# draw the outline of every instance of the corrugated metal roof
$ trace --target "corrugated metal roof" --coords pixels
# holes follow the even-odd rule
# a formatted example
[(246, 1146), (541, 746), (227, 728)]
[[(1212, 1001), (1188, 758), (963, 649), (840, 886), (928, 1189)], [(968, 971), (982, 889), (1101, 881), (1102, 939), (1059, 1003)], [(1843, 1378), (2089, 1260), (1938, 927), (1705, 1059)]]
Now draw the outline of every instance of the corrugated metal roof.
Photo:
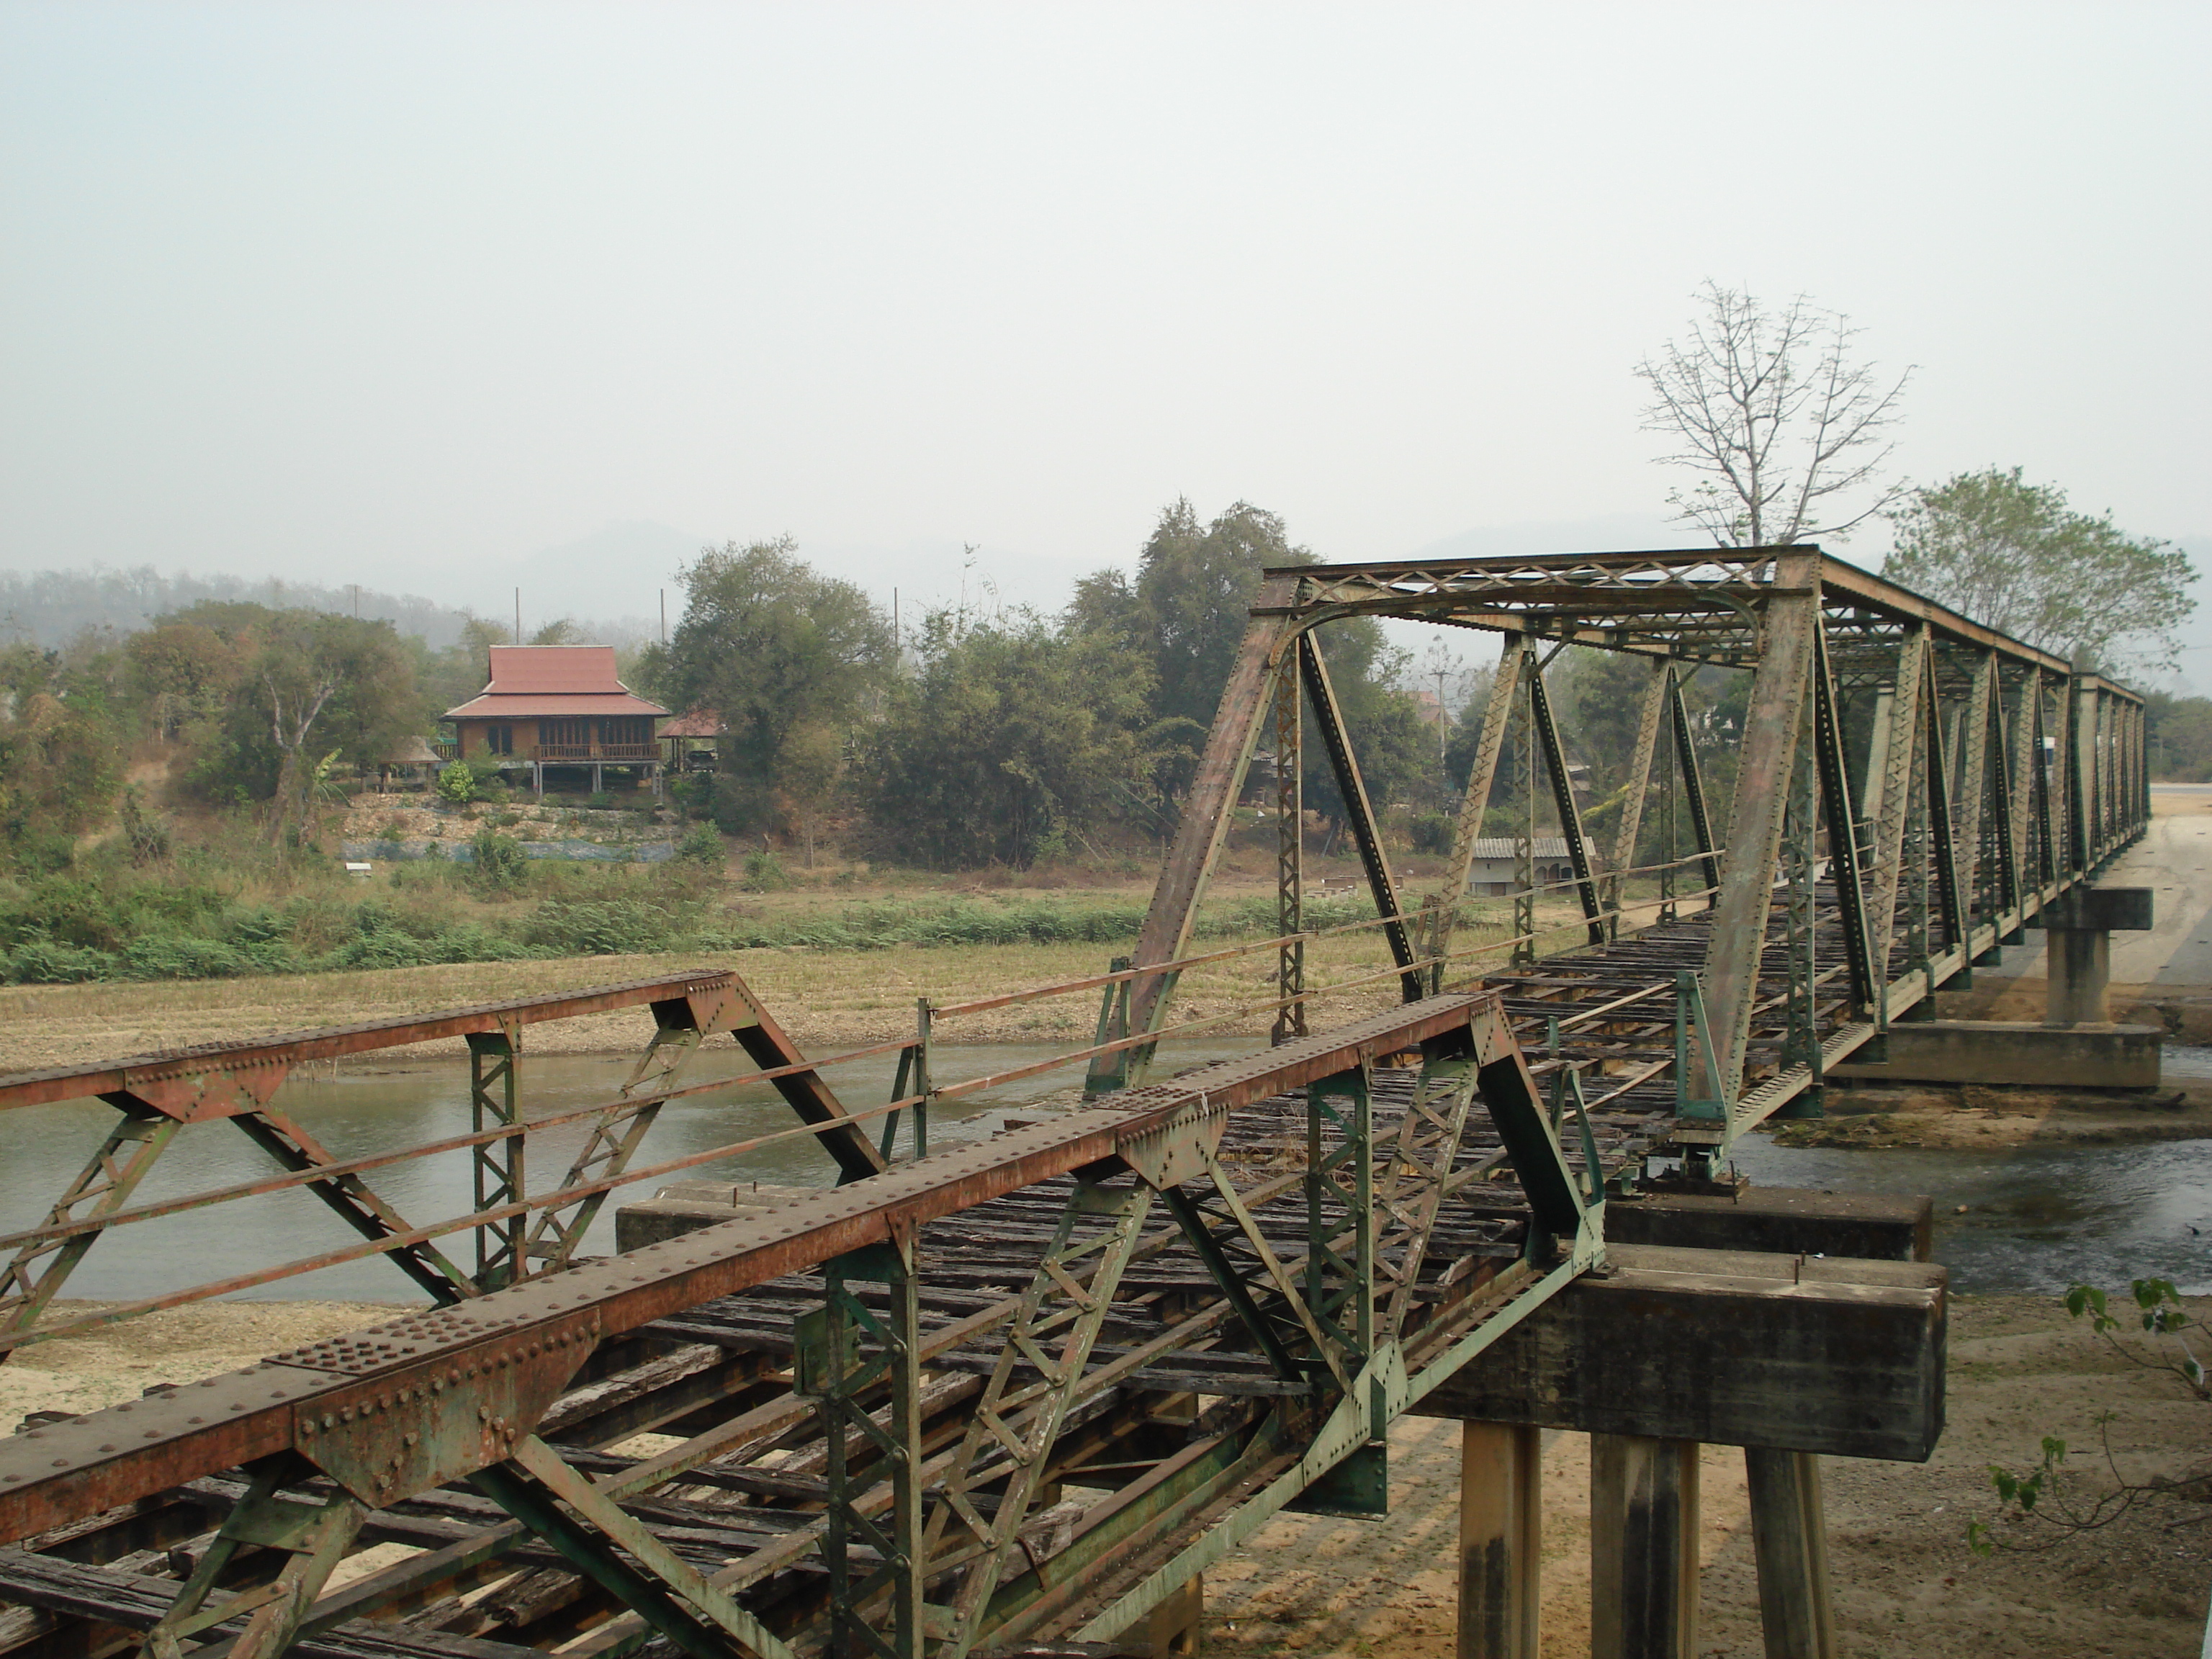
[[(1486, 860), (1509, 860), (1515, 856), (1515, 842), (1511, 837), (1486, 837), (1476, 840), (1474, 858)], [(1569, 856), (1567, 842), (1563, 836), (1540, 836), (1533, 837), (1533, 854), (1537, 858), (1561, 859)]]

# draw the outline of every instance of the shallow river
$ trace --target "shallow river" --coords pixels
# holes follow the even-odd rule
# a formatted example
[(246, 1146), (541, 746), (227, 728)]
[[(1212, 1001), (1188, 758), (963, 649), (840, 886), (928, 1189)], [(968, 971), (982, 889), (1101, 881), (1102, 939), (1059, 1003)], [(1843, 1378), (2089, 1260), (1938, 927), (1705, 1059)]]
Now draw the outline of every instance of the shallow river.
[[(144, 1297), (357, 1244), (360, 1238), (302, 1188), (126, 1225), (100, 1240), (70, 1277), (66, 1295), (97, 1298)], [(289, 1079), (274, 1102), (341, 1159), (447, 1139), (470, 1129), (467, 1064), (456, 1059)], [(95, 1102), (71, 1102), (0, 1113), (0, 1231), (35, 1225), (113, 1126), (113, 1109)], [(640, 1168), (793, 1127), (794, 1119), (769, 1085), (750, 1083), (668, 1102), (632, 1162)], [(673, 1181), (723, 1180), (830, 1186), (836, 1169), (811, 1138), (795, 1137), (777, 1145), (616, 1188), (585, 1238), (585, 1254), (612, 1251), (614, 1209)], [(181, 1131), (133, 1197), (137, 1205), (270, 1175), (276, 1166), (234, 1127), (213, 1121)], [(367, 1172), (362, 1179), (413, 1225), (424, 1225), (472, 1210), (470, 1153), (465, 1148)], [(611, 1100), (632, 1065), (623, 1056), (525, 1057), (519, 1091), (530, 1118), (555, 1115)], [(1081, 1082), (1079, 1066), (1030, 1078), (934, 1109), (929, 1129), (932, 1150), (993, 1133), (1008, 1110)], [(415, 1299), (414, 1285), (387, 1261), (374, 1259), (337, 1265), (246, 1292), (269, 1298)], [(933, 1053), (933, 1081), (939, 1086), (1010, 1070), (1066, 1052), (1066, 1045), (940, 1045)], [(589, 1125), (577, 1122), (533, 1133), (528, 1146), (531, 1189), (556, 1185), (584, 1142)], [(895, 1053), (825, 1070), (825, 1077), (853, 1110), (890, 1098)], [(1166, 1071), (1255, 1051), (1263, 1038), (1164, 1042)], [(685, 1083), (751, 1070), (741, 1051), (726, 1042), (701, 1051)], [(472, 1235), (460, 1231), (441, 1241), (453, 1259), (473, 1261)], [(901, 1126), (899, 1150), (908, 1148), (910, 1128)]]
[[(1962, 1291), (2051, 1291), (2085, 1279), (2117, 1288), (2136, 1275), (2166, 1276), (2194, 1293), (2212, 1292), (2212, 1139), (2130, 1146), (2064, 1146), (1962, 1151), (1785, 1149), (1752, 1135), (1735, 1150), (1736, 1165), (1761, 1184), (1936, 1196), (1936, 1253)], [(70, 1278), (68, 1295), (108, 1298), (154, 1295), (357, 1243), (312, 1195), (295, 1188), (125, 1227), (100, 1241)], [(339, 1158), (447, 1138), (468, 1128), (466, 1065), (457, 1060), (287, 1082), (277, 1100)], [(112, 1109), (92, 1102), (22, 1109), (0, 1116), (0, 1230), (34, 1224), (113, 1122)], [(756, 1083), (671, 1102), (640, 1149), (638, 1164), (677, 1158), (791, 1126), (790, 1114), (769, 1086)], [(716, 1179), (828, 1186), (835, 1168), (811, 1140), (800, 1139), (631, 1185), (611, 1196), (586, 1240), (589, 1254), (612, 1249), (612, 1210), (671, 1181)], [(268, 1175), (273, 1166), (240, 1135), (213, 1122), (183, 1132), (137, 1195), (141, 1202)], [(463, 1150), (373, 1171), (365, 1178), (410, 1222), (422, 1225), (470, 1209), (470, 1158)], [(630, 1062), (613, 1056), (526, 1059), (521, 1093), (533, 1118), (611, 1099)], [(1010, 1109), (1069, 1085), (1079, 1074), (1070, 1069), (1023, 1081), (938, 1109), (931, 1126), (933, 1148), (991, 1133)], [(413, 1285), (385, 1261), (343, 1264), (246, 1293), (280, 1298), (414, 1299)], [(1056, 1052), (1042, 1045), (942, 1046), (933, 1056), (939, 1085), (1012, 1069)], [(556, 1181), (584, 1139), (581, 1124), (545, 1130), (531, 1139), (533, 1187)], [(895, 1055), (832, 1070), (830, 1083), (855, 1105), (888, 1099)], [(1257, 1039), (1166, 1044), (1166, 1071), (1255, 1050)], [(2168, 1072), (2212, 1075), (2212, 1053), (2169, 1050)], [(731, 1073), (746, 1069), (740, 1054), (727, 1047), (705, 1051), (695, 1064)], [(464, 1232), (444, 1241), (458, 1260), (472, 1247)]]

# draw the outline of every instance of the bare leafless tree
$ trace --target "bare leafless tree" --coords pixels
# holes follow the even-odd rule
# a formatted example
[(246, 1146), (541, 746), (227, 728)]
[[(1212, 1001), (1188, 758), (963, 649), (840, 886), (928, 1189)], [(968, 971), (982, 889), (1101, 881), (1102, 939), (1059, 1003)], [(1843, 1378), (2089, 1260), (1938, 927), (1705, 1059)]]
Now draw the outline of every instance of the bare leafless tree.
[(1696, 295), (1702, 308), (1684, 343), (1673, 342), (1635, 368), (1655, 395), (1644, 412), (1644, 428), (1676, 439), (1680, 447), (1660, 459), (1698, 475), (1698, 482), (1668, 494), (1677, 515), (1723, 546), (1780, 545), (1820, 536), (1840, 539), (1852, 528), (1896, 502), (1906, 486), (1880, 477), (1895, 447), (1885, 438), (1913, 369), (1909, 367), (1884, 391), (1872, 365), (1853, 362), (1850, 343), (1862, 331), (1800, 295), (1778, 313), (1766, 310), (1751, 295), (1707, 280)]

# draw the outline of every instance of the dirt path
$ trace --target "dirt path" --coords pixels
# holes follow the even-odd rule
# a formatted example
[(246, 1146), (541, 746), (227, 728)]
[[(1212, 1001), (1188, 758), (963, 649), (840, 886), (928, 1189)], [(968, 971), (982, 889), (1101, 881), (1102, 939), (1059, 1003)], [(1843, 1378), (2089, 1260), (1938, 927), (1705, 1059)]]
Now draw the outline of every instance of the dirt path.
[[(2112, 1443), (2122, 1468), (2135, 1479), (2177, 1471), (2212, 1455), (2212, 1407), (2189, 1400), (2170, 1381), (2132, 1370), (2100, 1352), (2048, 1297), (1957, 1297), (1952, 1302), (1948, 1431), (1926, 1466), (1828, 1460), (1825, 1462), (1838, 1612), (1852, 1659), (1917, 1659), (1952, 1653), (2022, 1659), (2111, 1654), (2124, 1659), (2193, 1659), (2202, 1643), (2212, 1549), (2198, 1507), (2168, 1502), (2114, 1528), (2034, 1554), (2010, 1549), (1978, 1558), (1965, 1547), (1966, 1519), (1993, 1510), (1986, 1465), (2024, 1466), (2046, 1432), (2093, 1448), (2099, 1411), (2116, 1411)], [(1207, 1576), (1206, 1646), (1218, 1656), (1347, 1655), (1360, 1659), (1442, 1659), (1452, 1651), (1455, 1607), (1457, 1425), (1408, 1418), (1392, 1432), (1392, 1515), (1374, 1522), (1284, 1516)], [(161, 1314), (101, 1334), (33, 1346), (0, 1369), (0, 1407), (13, 1420), (31, 1409), (82, 1411), (137, 1397), (146, 1388), (246, 1364), (281, 1348), (392, 1316), (393, 1308), (340, 1304), (227, 1303)], [(1756, 1659), (1762, 1650), (1741, 1454), (1712, 1446), (1702, 1462), (1703, 1557), (1701, 1659)], [(1559, 1659), (1588, 1652), (1588, 1440), (1562, 1433), (1547, 1447), (1545, 1475), (1543, 1654)]]

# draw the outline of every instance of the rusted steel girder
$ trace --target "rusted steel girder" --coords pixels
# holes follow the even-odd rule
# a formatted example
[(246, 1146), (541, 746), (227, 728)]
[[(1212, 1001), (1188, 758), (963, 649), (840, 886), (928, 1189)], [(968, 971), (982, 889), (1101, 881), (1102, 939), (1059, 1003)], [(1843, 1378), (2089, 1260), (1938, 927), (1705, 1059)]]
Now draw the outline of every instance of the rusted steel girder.
[(1463, 994), (1434, 999), (1206, 1071), (1203, 1088), (1176, 1082), (1126, 1091), (1112, 1102), (890, 1170), (872, 1179), (665, 1244), (301, 1350), (252, 1369), (0, 1443), (0, 1543), (258, 1458), (295, 1449), (369, 1502), (387, 1502), (504, 1457), (599, 1340), (857, 1249), (995, 1197), (1114, 1158), (1142, 1158), (1146, 1143), (1177, 1122), (1231, 1109), (1468, 1027), (1496, 999)]

